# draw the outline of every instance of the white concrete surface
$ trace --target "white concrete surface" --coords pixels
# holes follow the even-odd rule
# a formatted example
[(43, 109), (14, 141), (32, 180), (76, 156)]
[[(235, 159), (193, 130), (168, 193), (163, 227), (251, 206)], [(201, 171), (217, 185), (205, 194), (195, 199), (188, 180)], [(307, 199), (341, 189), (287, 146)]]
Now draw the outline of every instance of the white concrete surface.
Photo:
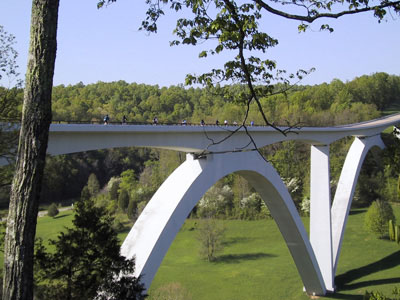
[(375, 136), (363, 138), (357, 138), (353, 141), (345, 160), (338, 183), (332, 207), (331, 209), (332, 219), (333, 260), (333, 274), (335, 274), (337, 267), (346, 224), (350, 210), (359, 174), (364, 160), (369, 150), (373, 147), (377, 147), (383, 149), (385, 146), (382, 141), (380, 135), (375, 135)]
[(149, 287), (168, 249), (185, 220), (195, 205), (209, 188), (221, 178), (234, 172), (238, 173), (248, 180), (251, 185), (256, 189), (266, 203), (284, 238), (298, 270), (306, 290), (310, 294), (323, 295), (326, 291), (322, 276), (319, 267), (302, 222), (286, 187), (273, 167), (268, 163), (256, 151), (209, 155), (203, 159), (193, 159), (192, 155), (188, 154), (188, 159), (177, 169), (173, 172), (154, 195), (138, 219), (125, 240), (121, 248), (121, 253), (128, 258), (136, 257), (136, 276), (141, 275), (146, 288)]
[(310, 185), (310, 241), (319, 264), (327, 291), (334, 292), (334, 282), (332, 250), (332, 238), (331, 215), (330, 178), (329, 147), (328, 145), (314, 146), (311, 147), (311, 162)]
[[(200, 153), (206, 150), (210, 152), (231, 151), (246, 149), (254, 149), (253, 145), (249, 144), (250, 140), (243, 128), (224, 142), (213, 145), (211, 141), (221, 141), (233, 130), (239, 128), (232, 126), (206, 126), (156, 125), (98, 125), (76, 124), (51, 124), (47, 153), (54, 155), (102, 149), (133, 146), (162, 148), (194, 153)], [(281, 141), (296, 140), (316, 145), (320, 144), (327, 145), (346, 136), (372, 136), (380, 133), (387, 128), (400, 123), (400, 113), (383, 118), (356, 124), (333, 127), (306, 127), (295, 129), (285, 136), (271, 127), (263, 126), (248, 127), (249, 132), (259, 148)]]

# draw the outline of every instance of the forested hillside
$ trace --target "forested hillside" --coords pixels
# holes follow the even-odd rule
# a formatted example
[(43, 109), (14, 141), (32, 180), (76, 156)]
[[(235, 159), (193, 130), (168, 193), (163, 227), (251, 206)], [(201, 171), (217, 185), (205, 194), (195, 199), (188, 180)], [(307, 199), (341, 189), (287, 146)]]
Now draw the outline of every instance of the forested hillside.
[[(216, 120), (242, 123), (246, 109), (235, 97), (244, 87), (237, 85), (212, 89), (188, 88), (181, 86), (161, 87), (119, 81), (108, 83), (100, 82), (88, 85), (56, 86), (53, 90), (53, 121), (90, 121), (101, 122), (104, 115), (109, 114), (111, 122), (121, 122), (124, 115), (128, 122), (151, 122), (156, 115), (160, 123), (180, 123), (184, 118), (189, 123), (198, 123), (202, 120), (213, 125)], [(98, 203), (104, 205), (114, 212), (125, 212), (133, 220), (163, 181), (185, 159), (184, 154), (170, 151), (123, 148), (48, 157), (42, 194), (42, 203), (63, 202), (70, 203), (80, 196), (85, 186)], [(376, 118), (388, 111), (400, 110), (400, 77), (377, 72), (370, 76), (364, 76), (345, 83), (335, 79), (332, 83), (313, 86), (295, 86), (284, 92), (264, 97), (261, 102), (267, 117), (276, 124), (298, 124), (302, 126), (321, 126), (347, 124)], [(254, 219), (268, 217), (268, 210), (243, 178), (231, 174), (213, 187), (200, 202), (194, 213), (199, 216), (212, 215), (225, 218)], [(389, 146), (384, 152), (383, 159), (377, 162), (369, 155), (362, 170), (354, 203), (358, 205), (366, 205), (379, 197), (392, 201), (399, 201), (398, 188), (400, 169), (400, 143), (390, 133), (383, 137)], [(295, 142), (273, 144), (262, 150), (267, 159), (272, 163), (284, 179), (298, 207), (307, 213), (307, 200), (309, 196), (309, 145)], [(332, 184), (333, 190), (352, 139), (345, 139), (332, 144), (331, 151)], [(6, 208), (8, 197), (8, 180), (11, 168), (3, 168), (1, 200), (2, 206)], [(262, 125), (262, 119), (256, 107), (251, 107), (247, 123), (254, 121), (256, 125)], [(14, 97), (14, 107), (19, 108), (22, 91)], [(19, 109), (1, 117), (5, 118), (15, 118)], [(276, 93), (283, 87), (277, 86)]]
[[(81, 83), (73, 86), (55, 86), (53, 93), (53, 120), (61, 120), (82, 121), (86, 120), (99, 121), (105, 114), (109, 114), (111, 121), (121, 121), (124, 114), (129, 122), (150, 122), (156, 115), (160, 122), (171, 122), (178, 123), (184, 118), (193, 123), (199, 123), (202, 118), (208, 123), (214, 123), (216, 119), (241, 122), (244, 115), (244, 109), (235, 97), (244, 87), (236, 85), (223, 88), (219, 87), (212, 89), (190, 88), (186, 89), (182, 86), (160, 87), (133, 83), (129, 84), (123, 81), (108, 83), (99, 82), (95, 84), (85, 85)], [(269, 118), (277, 124), (300, 121), (306, 125), (333, 125), (349, 123), (376, 117), (382, 111), (393, 105), (400, 103), (400, 77), (388, 75), (384, 73), (378, 73), (371, 76), (364, 76), (347, 83), (335, 80), (330, 83), (313, 86), (296, 86), (284, 93), (262, 98), (262, 105)], [(261, 124), (261, 117), (254, 108), (248, 118)], [(275, 91), (279, 91), (282, 87), (278, 86)]]

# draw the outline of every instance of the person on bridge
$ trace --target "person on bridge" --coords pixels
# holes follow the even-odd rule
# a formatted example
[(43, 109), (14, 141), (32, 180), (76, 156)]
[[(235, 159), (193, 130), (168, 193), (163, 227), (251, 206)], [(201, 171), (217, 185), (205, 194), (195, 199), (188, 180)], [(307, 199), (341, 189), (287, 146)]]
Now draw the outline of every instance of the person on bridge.
[(218, 126), (219, 125), (219, 121), (217, 119), (215, 124)]
[(228, 125), (228, 121), (226, 119), (224, 122), (225, 127), (226, 126)]
[(122, 123), (123, 125), (127, 123), (127, 119), (125, 115), (124, 115), (122, 119)]
[(205, 124), (204, 120), (202, 119), (200, 123), (201, 126), (204, 126)]
[(158, 119), (159, 118), (155, 117), (153, 119), (153, 125), (157, 125), (158, 123)]
[(104, 120), (104, 125), (108, 125), (109, 123), (109, 116), (107, 113), (106, 115), (103, 120)]

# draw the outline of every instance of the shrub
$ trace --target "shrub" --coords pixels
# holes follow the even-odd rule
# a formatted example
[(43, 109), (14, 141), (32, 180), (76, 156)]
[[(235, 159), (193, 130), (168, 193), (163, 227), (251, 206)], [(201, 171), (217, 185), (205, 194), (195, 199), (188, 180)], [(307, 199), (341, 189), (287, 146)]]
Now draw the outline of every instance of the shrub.
[(98, 192), (99, 194), (100, 188), (100, 184), (98, 180), (96, 175), (93, 173), (92, 172), (89, 176), (87, 184), (87, 186), (91, 197), (95, 196)]
[(223, 248), (223, 243), (222, 243), (226, 229), (222, 222), (218, 221), (214, 219), (209, 218), (201, 220), (200, 225), (198, 229), (198, 235), (197, 237), (200, 243), (200, 250), (199, 252), (201, 257), (206, 258), (210, 262), (215, 260), (217, 253), (222, 252)]
[(393, 220), (389, 220), (388, 224), (389, 228), (388, 226), (389, 232), (389, 239), (392, 241), (396, 240), (395, 239), (395, 226)]
[(179, 283), (178, 283), (173, 282), (166, 285), (162, 286), (153, 292), (150, 296), (149, 300), (191, 300), (192, 298), (189, 292)]
[(300, 205), (300, 208), (302, 212), (304, 215), (305, 216), (309, 216), (310, 214), (310, 198), (308, 197), (304, 197)]
[(388, 235), (388, 224), (389, 220), (393, 220), (395, 223), (395, 217), (393, 213), (393, 209), (389, 203), (385, 201), (377, 200), (372, 203), (367, 212), (365, 216), (365, 225), (369, 232), (376, 234), (378, 238), (383, 238)]
[(399, 202), (400, 200), (400, 174), (398, 178), (397, 191), (397, 196)]
[(118, 198), (118, 191), (120, 182), (121, 182), (120, 178), (116, 177), (112, 177), (109, 181), (107, 185), (108, 192), (111, 200), (117, 200)]
[(48, 216), (53, 217), (54, 217), (59, 214), (59, 211), (56, 204), (54, 203), (52, 203), (48, 208)]
[(386, 296), (382, 292), (378, 291), (372, 291), (370, 292), (366, 291), (363, 298), (365, 300), (400, 300), (400, 288), (396, 287), (395, 287), (392, 292), (392, 294), (394, 297), (394, 298)]

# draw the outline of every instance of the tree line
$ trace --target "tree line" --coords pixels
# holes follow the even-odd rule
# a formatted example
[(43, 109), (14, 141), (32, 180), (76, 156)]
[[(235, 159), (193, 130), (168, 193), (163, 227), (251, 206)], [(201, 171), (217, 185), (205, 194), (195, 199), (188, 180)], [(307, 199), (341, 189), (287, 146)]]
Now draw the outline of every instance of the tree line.
[[(53, 88), (53, 120), (88, 121), (100, 121), (105, 114), (109, 115), (112, 121), (120, 122), (124, 114), (130, 122), (151, 122), (155, 115), (162, 122), (180, 123), (184, 119), (196, 124), (202, 120), (214, 124), (216, 119), (223, 120), (242, 122), (244, 117), (244, 107), (234, 97), (245, 87), (238, 85), (211, 88), (185, 88), (181, 86), (162, 87), (118, 81), (109, 83), (100, 82), (87, 85), (81, 83), (68, 86), (60, 85)], [(324, 126), (346, 124), (372, 119), (380, 116), (383, 110), (387, 110), (400, 105), (400, 77), (383, 73), (378, 73), (368, 76), (362, 76), (346, 83), (337, 80), (319, 85), (311, 86), (295, 86), (285, 94), (280, 94), (260, 99), (264, 110), (271, 120), (283, 125), (290, 120), (302, 126)], [(47, 158), (41, 199), (42, 203), (63, 202), (79, 197), (91, 173), (95, 174), (101, 187), (105, 187), (112, 178), (124, 178), (123, 172), (133, 171), (131, 186), (125, 189), (130, 199), (135, 198), (136, 205), (150, 197), (162, 182), (184, 159), (184, 154), (152, 149), (136, 149), (122, 148), (87, 152)], [(308, 174), (309, 146), (294, 141), (271, 145), (261, 150), (282, 176), (292, 191), (292, 195), (299, 207), (303, 199), (308, 197)], [(378, 181), (383, 180), (393, 187), (399, 173), (392, 170), (394, 166), (386, 166), (381, 170), (372, 172), (367, 161), (368, 176), (362, 172), (357, 191), (364, 195), (361, 199), (377, 197), (377, 190), (371, 191), (371, 186), (383, 187)], [(331, 145), (331, 165), (333, 182), (339, 176), (344, 156), (352, 140), (344, 139)], [(247, 201), (241, 201), (253, 193), (248, 186), (248, 192), (241, 192), (241, 196), (235, 196), (236, 204), (229, 200), (224, 212), (231, 216), (234, 206), (237, 211)], [(7, 182), (12, 173), (6, 166), (2, 171), (4, 176), (1, 198), (2, 206), (6, 208), (9, 196)], [(245, 188), (239, 179), (224, 179), (227, 183), (215, 188), (238, 190)], [(252, 106), (248, 119), (262, 125), (262, 120), (257, 109)], [(256, 211), (261, 212), (261, 202), (258, 198), (252, 205), (258, 207)], [(386, 192), (394, 200), (395, 190), (388, 187)], [(21, 99), (16, 93), (15, 101)], [(388, 144), (397, 143), (395, 139)], [(235, 187), (235, 181), (241, 188)], [(202, 200), (199, 212), (205, 211), (201, 208)]]
[[(163, 87), (117, 81), (109, 83), (99, 82), (95, 84), (85, 85), (81, 83), (67, 86), (61, 85), (53, 88), (53, 120), (85, 121), (100, 121), (104, 115), (108, 114), (111, 121), (120, 122), (125, 115), (128, 122), (151, 122), (156, 115), (160, 122), (167, 122), (179, 123), (184, 119), (199, 124), (202, 119), (207, 123), (214, 124), (217, 119), (240, 123), (244, 117), (244, 105), (237, 96), (247, 88), (241, 85), (219, 86), (211, 88), (186, 88), (179, 86)], [(362, 76), (346, 83), (339, 80), (333, 80), (332, 82), (313, 86), (294, 86), (282, 94), (272, 95), (261, 98), (262, 107), (267, 116), (275, 123), (284, 125), (289, 121), (293, 122), (298, 121), (305, 125), (338, 125), (373, 118), (379, 115), (379, 111), (383, 111), (400, 102), (400, 77), (383, 73), (377, 73), (369, 76)], [(263, 124), (262, 119), (256, 107), (252, 107), (248, 118), (259, 124)], [(282, 88), (278, 85), (274, 88), (278, 91)]]
[[(244, 106), (234, 97), (245, 87), (238, 85), (210, 88), (185, 88), (181, 86), (162, 87), (118, 81), (109, 83), (100, 82), (87, 85), (81, 84), (53, 87), (53, 120), (88, 121), (100, 121), (105, 114), (109, 114), (111, 121), (121, 122), (124, 114), (130, 122), (151, 122), (155, 115), (162, 122), (180, 123), (182, 118), (196, 124), (202, 120), (214, 124), (216, 119), (240, 122), (244, 119)], [(114, 209), (119, 208), (134, 218), (162, 182), (184, 159), (183, 153), (141, 148), (121, 148), (78, 153), (47, 158), (41, 198), (42, 203), (67, 202), (79, 197), (91, 174), (95, 175), (102, 193), (97, 196), (104, 199), (107, 187), (120, 183), (109, 196), (115, 201)], [(264, 110), (271, 120), (283, 125), (289, 120), (303, 126), (324, 126), (345, 124), (373, 119), (382, 115), (382, 111), (400, 106), (400, 77), (383, 73), (378, 73), (368, 76), (362, 76), (346, 83), (339, 80), (313, 86), (295, 86), (286, 93), (260, 99)], [(224, 179), (209, 191), (196, 208), (199, 216), (210, 214), (233, 218), (256, 218), (269, 216), (257, 194), (239, 176), (233, 175)], [(303, 201), (309, 197), (309, 145), (292, 141), (271, 145), (260, 150), (266, 158), (272, 163), (286, 183), (299, 209)], [(398, 155), (396, 146), (397, 140), (388, 135), (388, 152), (383, 163), (378, 165), (368, 156), (357, 187), (356, 202), (367, 204), (382, 195), (392, 201), (398, 200), (396, 189), (399, 172), (393, 159)], [(344, 139), (331, 145), (331, 168), (333, 189), (352, 139)], [(9, 195), (7, 181), (12, 173), (9, 166), (2, 169), (3, 185), (0, 196), (2, 206), (6, 208)], [(262, 120), (257, 108), (251, 107), (248, 119), (262, 125)], [(19, 92), (14, 99), (20, 101)]]

